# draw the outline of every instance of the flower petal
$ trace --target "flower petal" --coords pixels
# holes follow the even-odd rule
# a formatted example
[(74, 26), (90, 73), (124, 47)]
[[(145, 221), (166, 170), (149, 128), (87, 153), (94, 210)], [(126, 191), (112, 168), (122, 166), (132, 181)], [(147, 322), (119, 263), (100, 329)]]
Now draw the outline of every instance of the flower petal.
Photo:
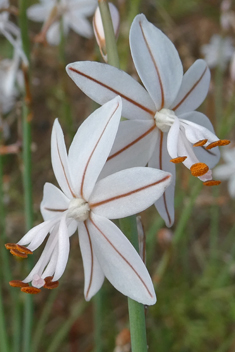
[(44, 186), (43, 193), (43, 199), (40, 205), (40, 209), (44, 220), (48, 220), (54, 218), (54, 217), (59, 215), (60, 216), (62, 212), (67, 210), (70, 200), (65, 196), (63, 192), (60, 191), (57, 187), (50, 183), (46, 183)]
[(235, 174), (235, 167), (233, 168), (231, 167), (227, 164), (222, 164), (224, 165), (217, 166), (213, 171), (213, 175), (216, 179), (225, 180), (229, 179), (229, 178)]
[(130, 30), (130, 46), (133, 60), (138, 73), (144, 85), (148, 91), (155, 104), (157, 110), (170, 107), (176, 96), (182, 82), (183, 72), (182, 64), (177, 51), (175, 47), (165, 34), (148, 21), (144, 15), (140, 14), (135, 17)]
[(53, 6), (52, 2), (48, 7), (45, 1), (45, 3), (43, 4), (37, 4), (30, 6), (27, 10), (27, 15), (30, 20), (39, 22), (43, 22), (46, 18), (50, 10)]
[(53, 281), (57, 281), (63, 274), (67, 264), (69, 255), (70, 245), (70, 244), (67, 225), (66, 220), (66, 212), (65, 212), (62, 217), (59, 225), (58, 236), (58, 259), (56, 264), (55, 273), (53, 279)]
[(106, 161), (112, 147), (117, 131), (121, 116), (122, 101), (120, 97), (116, 97), (111, 101), (107, 103), (92, 113), (83, 123), (78, 130), (69, 149), (69, 155), (68, 155), (71, 172), (73, 179), (73, 184), (77, 193), (84, 199), (88, 200), (100, 173)]
[(163, 193), (171, 181), (171, 174), (159, 170), (148, 168), (136, 167), (129, 169), (123, 170), (109, 176), (97, 182), (93, 192), (89, 201), (89, 205), (93, 212), (99, 215), (112, 219), (120, 218), (135, 214), (144, 210), (153, 204)]
[[(192, 122), (198, 125), (198, 129), (200, 127), (203, 132), (205, 137), (203, 138), (209, 138), (207, 139), (213, 138), (213, 135), (217, 138), (215, 134), (213, 126), (209, 119), (203, 114), (199, 112), (195, 111), (191, 112), (180, 115), (180, 119), (187, 121)], [(202, 162), (206, 163), (209, 167), (209, 168), (213, 168), (218, 162), (220, 158), (220, 152), (218, 147), (208, 150), (203, 147), (195, 147), (193, 150), (196, 156), (200, 162)], [(208, 132), (206, 130), (207, 128)]]
[(81, 250), (82, 257), (84, 270), (85, 283), (84, 288), (84, 295), (86, 300), (88, 301), (98, 292), (102, 285), (104, 280), (104, 274), (100, 266), (96, 256), (94, 252), (93, 245), (91, 240), (91, 236), (88, 229), (87, 223), (79, 222), (78, 225), (79, 242)]
[(65, 145), (63, 132), (57, 118), (53, 126), (51, 140), (51, 155), (52, 165), (56, 179), (62, 190), (69, 199), (70, 199), (76, 196), (73, 190), (69, 170), (67, 153)]
[(197, 109), (199, 107), (206, 97), (208, 92), (210, 81), (210, 71), (205, 61), (201, 59), (199, 59), (190, 67), (183, 77), (182, 83), (176, 98), (172, 105), (172, 109), (177, 113), (175, 114), (180, 114)]
[(69, 27), (73, 29), (76, 33), (86, 38), (90, 38), (94, 35), (93, 34), (92, 28), (90, 23), (86, 18), (82, 18), (80, 14), (73, 13), (71, 10), (68, 14), (68, 21)]
[(122, 115), (129, 119), (149, 119), (153, 117), (155, 113), (155, 106), (148, 93), (141, 85), (130, 76), (123, 71), (109, 65), (96, 62), (77, 62), (67, 65), (66, 70), (68, 74), (79, 88), (92, 99), (98, 103), (103, 104), (118, 95), (123, 99), (123, 108)]
[(172, 226), (174, 222), (174, 202), (175, 180), (176, 177), (175, 172), (175, 166), (170, 160), (171, 158), (168, 153), (167, 148), (167, 133), (159, 132), (159, 137), (157, 143), (156, 149), (151, 158), (148, 164), (150, 168), (151, 167), (169, 172), (172, 174), (172, 182), (163, 194), (155, 203), (156, 208), (168, 227)]
[(149, 160), (153, 152), (155, 143), (154, 142), (157, 137), (157, 130), (155, 124), (150, 120), (142, 120), (144, 121), (137, 120), (133, 121), (127, 120), (125, 121), (121, 121), (114, 144), (106, 163), (102, 170), (99, 178), (103, 178), (110, 174), (114, 173), (123, 169), (130, 168), (136, 166), (145, 166)]
[(134, 248), (117, 226), (107, 219), (92, 213), (90, 218), (87, 222), (88, 229), (90, 233), (95, 253), (102, 269), (107, 278), (115, 288), (125, 295), (143, 304), (152, 305), (156, 302), (156, 298), (154, 288), (148, 272), (142, 260)]
[(229, 193), (232, 198), (235, 198), (235, 178), (233, 175), (233, 177), (229, 179), (228, 184), (228, 189)]

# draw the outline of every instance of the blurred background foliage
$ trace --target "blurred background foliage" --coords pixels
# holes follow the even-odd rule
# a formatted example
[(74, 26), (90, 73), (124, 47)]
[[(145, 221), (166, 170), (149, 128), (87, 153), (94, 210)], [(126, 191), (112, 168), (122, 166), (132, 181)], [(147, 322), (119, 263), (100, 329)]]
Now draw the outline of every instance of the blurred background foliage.
[[(176, 191), (176, 222), (170, 231), (164, 228), (164, 224), (153, 207), (142, 215), (147, 245), (147, 266), (155, 284), (158, 300), (156, 305), (146, 309), (146, 316), (149, 351), (174, 352), (235, 352), (235, 228), (234, 224), (235, 202), (229, 197), (226, 181), (215, 189), (203, 187), (198, 179), (193, 178), (185, 167), (179, 164)], [(34, 42), (35, 35), (41, 30), (41, 24), (29, 22), (31, 45), (31, 61), (32, 123), (32, 135), (34, 223), (42, 222), (39, 208), (44, 182), (55, 182), (50, 160), (50, 141), (51, 127), (55, 118), (59, 116), (68, 146), (78, 126), (96, 106), (79, 90), (66, 74), (64, 68), (67, 63), (82, 60), (102, 60), (95, 39), (87, 40), (71, 31), (59, 47), (44, 46)], [(33, 297), (35, 305), (31, 351), (87, 352), (96, 350), (94, 346), (94, 314), (93, 301), (85, 303), (83, 295), (83, 270), (77, 236), (71, 237), (71, 254), (68, 266), (60, 282), (59, 288), (52, 292), (45, 290)], [(136, 14), (143, 12), (149, 20), (165, 32), (176, 45), (186, 70), (195, 60), (202, 57), (200, 47), (209, 41), (213, 34), (229, 35), (234, 43), (234, 31), (223, 32), (220, 25), (220, 0), (115, 0), (114, 4), (119, 8), (121, 21), (118, 47), (121, 68), (138, 79), (130, 55), (128, 35), (131, 22)], [(234, 84), (231, 80), (228, 67), (223, 73), (216, 67), (212, 72), (211, 86), (208, 97), (200, 109), (212, 120), (218, 137), (235, 140), (235, 113)], [(17, 242), (24, 233), (23, 191), (21, 174), (22, 162), (20, 153), (3, 157), (3, 173), (4, 207), (7, 242)], [(120, 343), (124, 329), (128, 327), (127, 300), (106, 281), (100, 298), (102, 307), (98, 323), (102, 334), (102, 351), (130, 352), (128, 344)], [(19, 341), (13, 351), (21, 351), (20, 342), (21, 336), (22, 310), (25, 294), (8, 286), (4, 279), (4, 273), (0, 268), (0, 274), (8, 337), (12, 337), (14, 323), (11, 309), (13, 297), (19, 304), (18, 317)], [(14, 109), (5, 117), (9, 124), (10, 134), (5, 144), (9, 145), (22, 140), (20, 120), (22, 101), (20, 97)], [(11, 279), (23, 279), (26, 274), (24, 261), (9, 257)], [(11, 57), (11, 47), (2, 36), (0, 42), (0, 58)], [(39, 255), (38, 250), (34, 255), (35, 261)], [(235, 4), (230, 8), (235, 12)], [(12, 1), (13, 5), (17, 6), (17, 2)], [(15, 290), (13, 295), (8, 293)]]

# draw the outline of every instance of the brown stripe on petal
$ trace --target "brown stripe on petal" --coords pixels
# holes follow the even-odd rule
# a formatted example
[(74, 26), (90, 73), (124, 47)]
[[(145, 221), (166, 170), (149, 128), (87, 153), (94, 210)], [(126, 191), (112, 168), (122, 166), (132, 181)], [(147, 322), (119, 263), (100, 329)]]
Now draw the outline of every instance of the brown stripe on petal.
[(69, 209), (57, 209), (44, 207), (45, 210), (55, 212), (64, 212)]
[(115, 109), (112, 113), (107, 122), (94, 147), (86, 163), (83, 173), (81, 184), (80, 193), (82, 198), (84, 198), (84, 194), (83, 190), (84, 186), (86, 171), (87, 173), (88, 166), (97, 147), (98, 146), (101, 139), (111, 119), (117, 110), (119, 106), (119, 103), (118, 103), (116, 108)]
[(203, 185), (208, 186), (216, 186), (222, 183), (220, 182), (222, 181), (217, 180), (219, 181), (215, 180), (209, 180), (204, 182), (203, 181)]
[(13, 280), (9, 282), (9, 285), (13, 287), (29, 287), (29, 284), (27, 283), (25, 283), (20, 280)]
[(29, 294), (37, 294), (41, 292), (42, 291), (38, 288), (30, 286), (26, 287), (21, 287), (21, 291)]
[(154, 297), (153, 296), (147, 286), (143, 279), (141, 277), (135, 269), (131, 264), (120, 252), (114, 245), (99, 228), (94, 222), (91, 218), (90, 220), (94, 226), (100, 233), (111, 246), (116, 252), (126, 263), (132, 270), (136, 275), (142, 283), (146, 290), (150, 296), (150, 297)]
[(201, 140), (193, 144), (193, 147), (199, 147), (204, 146), (207, 142), (209, 140), (205, 139), (202, 139), (204, 140)]
[(144, 40), (149, 53), (155, 69), (158, 77), (160, 87), (161, 95), (161, 105), (159, 110), (161, 110), (164, 106), (165, 102), (164, 93), (163, 85), (159, 70), (156, 62), (150, 48), (144, 33), (141, 22), (139, 22), (140, 27), (143, 37)]
[(88, 298), (89, 293), (91, 286), (93, 278), (94, 264), (94, 257), (92, 244), (89, 231), (87, 226), (87, 222), (85, 220), (84, 224), (86, 229), (89, 242), (90, 249), (91, 255), (91, 267), (90, 278), (88, 287), (87, 291), (85, 295), (86, 298)]
[(110, 160), (123, 152), (138, 142), (145, 137), (150, 133), (156, 128), (156, 127), (155, 123), (151, 128), (144, 133), (133, 141), (124, 147), (108, 157), (107, 161)]
[(27, 258), (28, 256), (27, 254), (20, 251), (16, 249), (11, 249), (10, 252), (11, 254), (17, 257), (23, 258)]
[(97, 80), (92, 77), (87, 75), (82, 72), (75, 69), (71, 67), (69, 67), (69, 71), (70, 70), (92, 81), (109, 90), (114, 93), (118, 95), (123, 99), (136, 106), (142, 110), (148, 113), (152, 116), (156, 115), (155, 114), (155, 112), (142, 105), (137, 102), (126, 96), (120, 92), (101, 82)]
[(89, 203), (90, 208), (92, 208), (108, 203), (118, 199), (124, 198), (130, 195), (134, 194), (143, 190), (161, 183), (165, 181), (171, 177), (169, 175), (162, 178), (162, 179), (147, 185), (134, 190), (126, 193), (124, 193), (120, 195), (112, 197), (96, 203), (90, 204)]
[(188, 156), (184, 156), (182, 157), (177, 157), (170, 160), (170, 162), (177, 164), (178, 163), (182, 163), (187, 157)]
[(209, 171), (209, 167), (204, 163), (196, 163), (192, 165), (190, 169), (191, 173), (193, 176), (197, 177), (201, 176), (205, 174)]
[(206, 67), (199, 79), (198, 79), (192, 87), (188, 92), (176, 106), (171, 109), (174, 111), (186, 100), (186, 99), (193, 91), (197, 86), (200, 82), (205, 74), (208, 68), (207, 65)]

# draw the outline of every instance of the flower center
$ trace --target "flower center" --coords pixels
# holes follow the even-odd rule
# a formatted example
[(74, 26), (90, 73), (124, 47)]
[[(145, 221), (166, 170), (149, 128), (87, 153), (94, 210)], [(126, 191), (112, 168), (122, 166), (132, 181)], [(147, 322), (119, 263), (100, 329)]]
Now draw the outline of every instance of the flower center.
[(174, 111), (164, 108), (163, 109), (157, 112), (156, 113), (154, 117), (156, 125), (162, 132), (168, 132), (170, 128), (174, 121), (176, 115), (175, 115)]
[(68, 209), (68, 217), (69, 217), (81, 222), (87, 220), (89, 216), (90, 208), (87, 202), (84, 200), (80, 198), (75, 198), (70, 201)]

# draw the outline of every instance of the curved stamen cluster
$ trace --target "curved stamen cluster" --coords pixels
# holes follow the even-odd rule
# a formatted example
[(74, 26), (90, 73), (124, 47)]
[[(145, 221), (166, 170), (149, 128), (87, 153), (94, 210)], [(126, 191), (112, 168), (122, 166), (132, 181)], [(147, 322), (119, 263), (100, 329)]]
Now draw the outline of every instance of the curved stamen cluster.
[[(31, 294), (36, 294), (41, 292), (41, 289), (37, 287), (31, 286), (29, 284), (19, 280), (13, 280), (9, 282), (9, 285), (13, 287), (18, 287), (22, 290), (20, 291)], [(43, 287), (47, 289), (53, 289), (58, 287), (59, 283), (59, 281), (52, 281), (53, 277), (51, 276), (49, 276), (44, 279), (44, 283)]]

